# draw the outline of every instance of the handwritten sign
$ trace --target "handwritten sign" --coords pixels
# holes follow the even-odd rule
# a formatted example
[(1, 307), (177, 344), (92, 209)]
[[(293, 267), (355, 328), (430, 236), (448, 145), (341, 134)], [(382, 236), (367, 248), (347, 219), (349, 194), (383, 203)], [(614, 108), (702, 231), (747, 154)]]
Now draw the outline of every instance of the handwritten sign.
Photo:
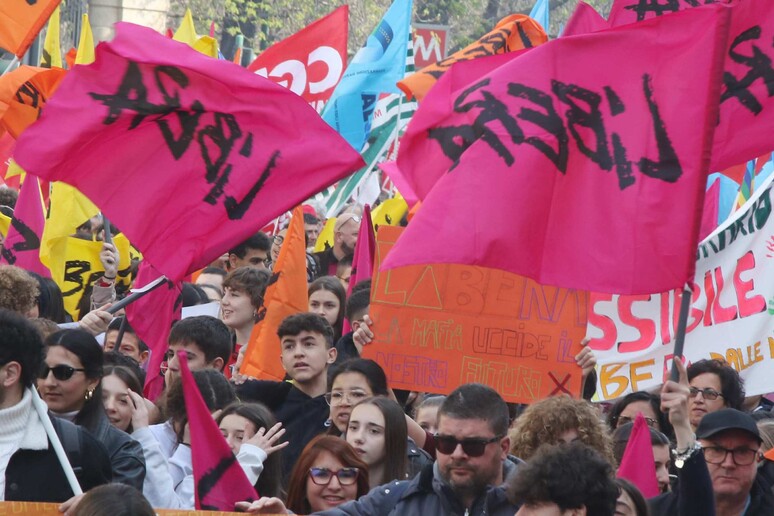
[(447, 393), (462, 384), (473, 382), (484, 383), (496, 389), (509, 402), (530, 403), (548, 396), (562, 393), (576, 395), (580, 392), (581, 372), (574, 360), (584, 336), (588, 296), (586, 292), (539, 285), (533, 281), (506, 272), (478, 267), (442, 264), (406, 267), (389, 271), (379, 271), (379, 267), (401, 233), (403, 228), (385, 226), (379, 228), (370, 309), (377, 341), (364, 349), (364, 355), (377, 361), (384, 368), (392, 387), (426, 392)]
[[(770, 180), (768, 186), (761, 187), (735, 218), (725, 223), (698, 245), (696, 272), (692, 284), (692, 305), (688, 317), (684, 352), (689, 361), (720, 357), (733, 366), (743, 377), (748, 396), (774, 391), (774, 378), (770, 373), (774, 360), (774, 290), (769, 279), (774, 272), (774, 220), (772, 213), (774, 190)], [(599, 362), (599, 386), (597, 393), (603, 399), (614, 399), (633, 391), (649, 389), (660, 384), (668, 377), (682, 294), (680, 290), (636, 296), (616, 296), (592, 293), (588, 333)]]

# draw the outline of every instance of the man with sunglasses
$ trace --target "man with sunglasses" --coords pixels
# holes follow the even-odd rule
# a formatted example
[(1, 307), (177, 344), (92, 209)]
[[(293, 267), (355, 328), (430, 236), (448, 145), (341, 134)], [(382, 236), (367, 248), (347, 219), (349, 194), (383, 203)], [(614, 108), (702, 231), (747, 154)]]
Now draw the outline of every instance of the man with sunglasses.
[[(30, 323), (18, 314), (0, 308), (0, 500), (11, 501), (65, 502), (73, 498), (73, 493), (41, 420), (33, 405), (33, 381), (40, 373), (52, 371), (57, 378), (65, 379), (82, 370), (60, 365), (49, 369), (43, 362), (43, 346), (40, 336)], [(104, 446), (82, 428), (62, 419), (50, 417), (52, 425), (61, 442), (83, 492), (112, 480), (110, 460)]]
[(319, 514), (330, 515), (357, 515), (361, 514), (384, 515), (467, 515), (512, 516), (518, 508), (506, 496), (504, 482), (516, 472), (516, 464), (507, 457), (510, 443), (507, 433), (509, 421), (507, 405), (492, 388), (479, 384), (465, 384), (454, 390), (444, 401), (438, 412), (438, 432), (435, 437), (437, 462), (427, 465), (413, 480), (390, 483), (375, 489), (358, 501), (349, 503)]

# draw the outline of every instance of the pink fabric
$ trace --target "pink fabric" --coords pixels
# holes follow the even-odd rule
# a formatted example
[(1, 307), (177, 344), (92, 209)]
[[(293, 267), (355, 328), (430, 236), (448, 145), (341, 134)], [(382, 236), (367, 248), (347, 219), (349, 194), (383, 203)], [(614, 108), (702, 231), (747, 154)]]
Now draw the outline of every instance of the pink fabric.
[(718, 216), (720, 197), (720, 179), (717, 177), (705, 194), (704, 206), (699, 235), (699, 242), (707, 236), (718, 226)]
[[(729, 12), (718, 5), (592, 34), (554, 40), (532, 50), (453, 91), (434, 88), (420, 106), (402, 141), (397, 166), (412, 180), (423, 205), (384, 263), (383, 269), (425, 263), (457, 263), (496, 268), (526, 276), (542, 284), (621, 294), (653, 293), (681, 287), (692, 274), (713, 131), (717, 119), (722, 57)], [(445, 75), (467, 69), (455, 66)], [(690, 70), (690, 87), (684, 80)]]
[(569, 19), (562, 33), (562, 37), (584, 34), (606, 29), (609, 27), (607, 22), (592, 6), (581, 0), (577, 5), (573, 13)]
[(395, 161), (388, 161), (380, 164), (378, 166), (388, 177), (398, 191), (403, 197), (409, 206), (413, 206), (420, 200), (410, 183), (401, 172)]
[(42, 235), (45, 222), (40, 186), (38, 178), (28, 174), (24, 183), (21, 188), (7, 236), (4, 242), (0, 256), (0, 263), (7, 263), (38, 274), (47, 278), (51, 277), (49, 269), (42, 264), (39, 259), (40, 239)]
[(17, 143), (15, 158), (27, 172), (51, 180), (63, 180), (77, 187), (99, 206), (151, 263), (174, 282), (205, 266), (277, 216), (364, 165), (361, 158), (301, 97), (228, 61), (212, 59), (179, 42), (168, 39), (150, 29), (126, 23), (118, 23), (114, 40), (98, 45), (95, 63), (70, 70), (39, 120), (24, 132)]
[[(164, 383), (160, 368), (168, 348), (168, 338), (170, 330), (173, 324), (181, 319), (181, 311), (182, 301), (180, 287), (168, 283), (157, 288), (126, 307), (126, 317), (139, 338), (148, 346), (151, 352), (148, 362), (146, 380), (144, 388), (144, 396), (154, 402), (164, 388)], [(137, 277), (134, 283), (135, 288), (140, 288), (157, 279), (161, 274), (147, 260), (143, 260), (140, 264)]]
[(179, 351), (180, 374), (182, 382), (191, 440), (192, 460), (195, 485), (195, 508), (199, 510), (233, 511), (236, 502), (257, 500), (258, 496), (235, 457), (213, 418), (200, 393), (188, 365), (186, 351)]
[[(347, 299), (351, 294), (353, 286), (359, 282), (372, 278), (374, 261), (375, 247), (375, 237), (371, 215), (370, 205), (365, 205), (359, 229), (357, 242), (355, 246), (353, 260), (353, 265), (347, 291)], [(347, 333), (352, 330), (349, 320), (345, 319), (343, 327), (343, 333)]]
[(628, 480), (638, 487), (646, 499), (659, 495), (659, 489), (655, 466), (655, 462), (649, 428), (643, 416), (640, 412), (635, 419), (634, 425), (616, 476)]
[[(771, 42), (774, 37), (774, 3), (770, 0), (748, 0), (733, 2), (721, 0), (723, 4), (731, 4), (732, 19), (726, 52), (724, 83), (721, 93), (720, 121), (715, 132), (711, 170), (719, 171), (750, 160), (771, 150), (773, 146), (770, 136), (774, 131), (774, 97), (771, 93), (769, 77), (772, 73), (771, 61), (774, 57)], [(677, 10), (697, 11), (691, 3), (705, 4), (709, 1), (689, 2), (685, 0), (670, 2), (668, 7), (664, 2), (644, 2), (640, 0), (615, 0), (608, 20), (613, 27), (654, 17), (658, 14), (665, 15)]]

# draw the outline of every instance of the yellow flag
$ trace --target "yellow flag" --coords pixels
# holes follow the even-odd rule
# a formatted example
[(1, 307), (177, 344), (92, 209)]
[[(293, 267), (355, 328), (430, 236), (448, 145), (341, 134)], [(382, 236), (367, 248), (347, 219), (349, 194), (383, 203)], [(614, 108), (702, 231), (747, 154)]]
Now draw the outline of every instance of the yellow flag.
[(52, 185), (49, 197), (50, 206), (41, 240), (40, 253), (40, 261), (51, 270), (64, 260), (64, 251), (63, 242), (66, 238), (75, 233), (77, 228), (99, 212), (98, 208), (87, 198), (76, 189), (68, 184), (56, 181)]
[(16, 160), (11, 159), (5, 175), (6, 180), (16, 176), (20, 176), (20, 182), (24, 182), (23, 181), (27, 173), (14, 161)]
[(333, 247), (334, 233), (334, 228), (336, 220), (335, 216), (327, 219), (327, 221), (319, 235), (315, 245), (314, 252), (320, 252), (324, 251), (328, 247)]
[(198, 37), (195, 28), (190, 9), (187, 8), (183, 18), (179, 27), (173, 36), (173, 40), (185, 43), (193, 48), (197, 41)]
[(409, 208), (407, 203), (399, 193), (394, 198), (388, 199), (375, 208), (372, 213), (372, 221), (375, 228), (381, 226), (398, 226), (402, 218), (407, 212)]
[(11, 217), (8, 216), (0, 212), (0, 233), (3, 237), (7, 236), (8, 230), (10, 226), (11, 221)]
[(95, 59), (94, 42), (91, 27), (89, 22), (89, 18), (87, 14), (83, 14), (82, 19), (82, 27), (75, 62), (76, 65), (87, 65), (93, 63)]
[(58, 5), (49, 19), (41, 59), (41, 66), (48, 68), (56, 67), (63, 68), (60, 41), (60, 8)]
[(213, 38), (209, 36), (203, 36), (198, 38), (194, 44), (193, 48), (203, 54), (214, 58), (218, 58), (218, 46), (217, 41)]

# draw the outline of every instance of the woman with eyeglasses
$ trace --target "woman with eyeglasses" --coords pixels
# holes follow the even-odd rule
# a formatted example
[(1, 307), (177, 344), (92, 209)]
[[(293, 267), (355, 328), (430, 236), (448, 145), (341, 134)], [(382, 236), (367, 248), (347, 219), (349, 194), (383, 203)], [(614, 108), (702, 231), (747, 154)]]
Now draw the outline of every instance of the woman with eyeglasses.
[(687, 369), (688, 380), (690, 386), (689, 413), (691, 426), (696, 429), (704, 416), (725, 408), (731, 408), (742, 410), (745, 394), (743, 381), (736, 370), (725, 361), (714, 359), (705, 359), (692, 363)]
[(329, 392), (324, 396), (330, 407), (330, 424), (329, 435), (341, 436), (345, 434), (353, 407), (363, 400), (375, 396), (389, 396), (386, 376), (383, 370), (375, 361), (368, 359), (350, 359), (340, 364), (333, 369), (329, 377)]
[(292, 512), (298, 514), (309, 514), (334, 508), (347, 502), (355, 500), (369, 492), (369, 475), (367, 466), (348, 443), (341, 439), (333, 436), (318, 436), (305, 447), (292, 471), (289, 482), (286, 503), (277, 498), (262, 498), (253, 503), (243, 502), (237, 504), (237, 509), (250, 513), (273, 514)]
[(269, 272), (249, 267), (240, 267), (227, 274), (223, 281), (223, 296), (221, 300), (221, 317), (223, 321), (233, 332), (233, 342), (232, 357), (225, 370), (226, 377), (230, 377), (230, 366), (236, 364), (238, 367), (241, 363), (239, 351), (248, 344), (253, 327), (263, 317), (263, 298), (270, 276)]
[(311, 283), (308, 290), (309, 302), (309, 311), (321, 315), (330, 323), (334, 330), (334, 343), (338, 342), (342, 335), (346, 298), (346, 292), (340, 281), (334, 276), (323, 276)]
[(371, 488), (396, 480), (405, 480), (407, 476), (407, 458), (406, 453), (408, 437), (405, 413), (395, 401), (384, 397), (374, 397), (362, 401), (354, 407), (350, 416), (346, 433), (346, 440), (355, 450), (363, 461), (368, 465)]
[(103, 351), (93, 336), (82, 330), (64, 330), (51, 334), (45, 341), (45, 356), (38, 375), (37, 387), (43, 400), (54, 415), (71, 421), (84, 427), (105, 446), (110, 457), (114, 482), (123, 483), (142, 490), (146, 469), (141, 445), (128, 435), (111, 424), (104, 409), (102, 389), (103, 363)]
[(663, 433), (672, 441), (674, 437), (673, 430), (666, 416), (660, 409), (661, 400), (659, 395), (644, 391), (638, 391), (626, 395), (615, 403), (608, 414), (607, 421), (611, 431), (615, 431), (618, 428), (628, 423), (632, 423), (638, 414), (642, 413), (648, 425), (658, 431)]

